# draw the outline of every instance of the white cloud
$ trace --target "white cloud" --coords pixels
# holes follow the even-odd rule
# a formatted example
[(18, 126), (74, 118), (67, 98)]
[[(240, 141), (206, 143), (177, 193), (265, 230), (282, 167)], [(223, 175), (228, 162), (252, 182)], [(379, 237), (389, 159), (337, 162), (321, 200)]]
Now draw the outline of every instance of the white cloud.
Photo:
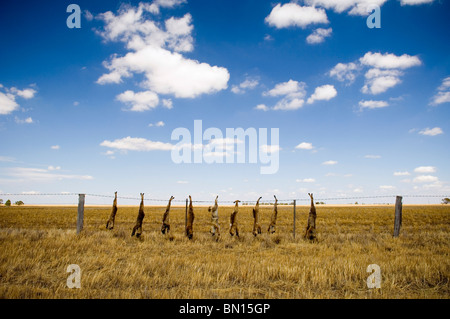
[(391, 70), (369, 69), (365, 75), (366, 81), (361, 91), (366, 94), (372, 94), (374, 95), (382, 93), (395, 86), (401, 82), (400, 77), (403, 73), (397, 70)]
[(260, 104), (255, 107), (256, 110), (267, 111), (269, 110), (269, 106), (268, 108), (267, 106), (263, 104)]
[(352, 190), (354, 191), (352, 192), (359, 193), (363, 193), (363, 189), (361, 188), (356, 188)]
[(111, 141), (105, 140), (99, 145), (106, 147), (115, 149), (123, 151), (154, 151), (158, 150), (167, 151), (171, 150), (174, 146), (170, 143), (156, 142), (143, 138), (139, 138), (125, 137), (127, 138), (118, 139)]
[(396, 176), (409, 176), (410, 174), (409, 172), (405, 171), (401, 172), (403, 171), (397, 171), (399, 172), (394, 172), (393, 175)]
[(431, 3), (435, 0), (400, 0), (402, 6), (407, 5), (418, 5)]
[(277, 84), (274, 88), (270, 90), (263, 93), (263, 96), (279, 97), (283, 97), (273, 108), (273, 110), (295, 110), (301, 108), (305, 102), (303, 98), (306, 94), (306, 89), (305, 91), (306, 83), (302, 82), (295, 81), (291, 79), (289, 81)]
[(325, 7), (323, 8), (327, 9), (331, 9), (338, 13), (341, 13), (348, 10), (348, 14), (353, 15), (359, 15), (363, 16), (368, 15), (367, 9), (372, 5), (377, 5), (381, 7), (387, 0), (306, 0), (305, 2), (309, 5)]
[(369, 159), (379, 159), (382, 157), (379, 155), (365, 155), (364, 158)]
[(162, 121), (160, 121), (156, 123), (151, 123), (147, 126), (152, 127), (161, 127), (165, 126), (165, 123)]
[(444, 103), (449, 103), (450, 101), (450, 77), (446, 77), (443, 81), (441, 85), (438, 89), (438, 91), (432, 98), (432, 100), (430, 104), (431, 105), (435, 106)]
[(19, 107), (18, 103), (16, 103), (14, 95), (7, 93), (0, 92), (0, 115), (6, 115), (11, 113), (19, 108)]
[(181, 181), (177, 181), (177, 184), (188, 184), (188, 182), (187, 181), (183, 181), (179, 180)]
[(149, 91), (145, 91), (136, 93), (130, 90), (127, 90), (116, 97), (116, 99), (130, 106), (130, 111), (143, 112), (155, 108), (159, 104), (159, 100), (158, 95), (153, 92)]
[(282, 28), (295, 27), (293, 26), (304, 28), (311, 24), (325, 24), (329, 23), (325, 10), (316, 8), (315, 7), (301, 6), (295, 3), (288, 3), (283, 5), (278, 4), (274, 7), (269, 15), (265, 19), (266, 23), (279, 29)]
[(1, 84), (0, 89), (4, 89), (6, 93), (0, 92), (0, 115), (7, 115), (19, 109), (19, 105), (16, 101), (16, 96), (24, 99), (30, 99), (34, 97), (37, 92), (35, 89), (29, 88), (21, 90), (14, 87), (10, 88), (7, 88), (2, 85)]
[(15, 122), (19, 124), (31, 124), (33, 123), (33, 119), (30, 117), (29, 117), (25, 119), (20, 119), (17, 117), (15, 117)]
[(421, 175), (415, 178), (414, 178), (413, 182), (416, 183), (428, 183), (437, 182), (438, 180), (439, 179), (435, 176), (427, 175)]
[(360, 110), (367, 108), (368, 109), (372, 109), (383, 108), (389, 106), (389, 104), (385, 101), (364, 100), (363, 100), (359, 102)]
[(171, 99), (162, 99), (162, 103), (164, 107), (168, 109), (172, 109), (173, 107), (173, 103)]
[(332, 160), (328, 160), (330, 161), (326, 161), (321, 164), (324, 165), (329, 165), (327, 166), (331, 165), (335, 165), (339, 162)]
[(306, 38), (306, 42), (309, 44), (317, 44), (321, 43), (325, 41), (325, 38), (330, 37), (332, 32), (332, 28), (325, 29), (323, 28), (319, 28), (315, 30)]
[(316, 181), (315, 180), (314, 178), (306, 178), (302, 179), (296, 179), (296, 182), (308, 183), (312, 183)]
[(347, 64), (342, 63), (338, 63), (334, 68), (329, 71), (330, 76), (335, 78), (339, 81), (344, 82), (344, 81), (348, 83), (349, 84), (353, 83), (356, 78), (356, 73), (360, 70), (360, 66), (352, 62)]
[(334, 87), (333, 85), (322, 85), (324, 86), (317, 87), (314, 92), (308, 100), (307, 103), (311, 104), (318, 100), (325, 100), (327, 101), (333, 98), (337, 95), (337, 91)]
[(25, 99), (30, 99), (34, 97), (37, 92), (36, 90), (30, 88), (22, 90), (20, 90), (14, 87), (12, 87), (9, 91), (16, 95)]
[(86, 20), (91, 21), (95, 18), (94, 17), (92, 13), (88, 10), (84, 10), (84, 18), (85, 16)]
[(0, 162), (15, 162), (15, 159), (12, 157), (4, 156), (0, 156)]
[(53, 166), (48, 166), (48, 170), (50, 171), (59, 170), (62, 168), (59, 166), (55, 166), (57, 167)]
[(51, 149), (55, 150), (59, 150), (60, 148), (60, 146), (58, 145), (54, 145), (50, 147), (52, 148)]
[(389, 185), (382, 185), (378, 187), (382, 190), (394, 190), (396, 187)]
[(248, 78), (238, 85), (233, 85), (231, 91), (236, 94), (242, 94), (246, 92), (246, 90), (251, 90), (255, 88), (259, 85), (259, 80), (254, 78)]
[(360, 57), (360, 62), (365, 65), (375, 68), (382, 69), (406, 69), (414, 66), (418, 66), (422, 64), (421, 60), (416, 56), (412, 56), (405, 54), (398, 56), (394, 55), (396, 54), (386, 53), (385, 54), (368, 52), (361, 58)]
[(30, 180), (44, 181), (67, 180), (65, 179), (74, 180), (91, 180), (94, 178), (89, 175), (78, 175), (62, 174), (54, 173), (47, 169), (33, 168), (29, 168), (17, 167), (8, 169), (7, 175), (14, 177), (21, 180), (25, 180), (29, 181)]
[(418, 167), (414, 169), (414, 172), (419, 173), (432, 173), (436, 172), (436, 168), (432, 166), (420, 166), (422, 167)]
[[(140, 85), (157, 94), (171, 94), (179, 98), (194, 98), (203, 94), (211, 94), (226, 89), (230, 74), (227, 69), (185, 58), (178, 52), (189, 52), (193, 50), (193, 40), (191, 34), (193, 28), (191, 15), (187, 14), (181, 18), (171, 18), (165, 21), (165, 30), (161, 29), (156, 22), (146, 15), (146, 12), (155, 12), (148, 4), (140, 3), (138, 7), (134, 7), (127, 5), (120, 8), (117, 15), (109, 11), (98, 16), (105, 22), (104, 30), (97, 32), (107, 41), (123, 41), (130, 52), (123, 56), (113, 55), (109, 62), (103, 64), (110, 72), (103, 75), (96, 82), (100, 84), (115, 83), (121, 83), (124, 78), (129, 78), (136, 74), (143, 74), (145, 79)], [(161, 1), (160, 6), (169, 7), (181, 1), (169, 1), (163, 5)]]
[(312, 144), (313, 143), (303, 142), (299, 144), (295, 147), (296, 149), (311, 150), (314, 148)]
[(439, 135), (444, 133), (442, 129), (438, 127), (434, 127), (436, 128), (427, 128), (420, 131), (419, 134), (429, 136), (434, 136)]

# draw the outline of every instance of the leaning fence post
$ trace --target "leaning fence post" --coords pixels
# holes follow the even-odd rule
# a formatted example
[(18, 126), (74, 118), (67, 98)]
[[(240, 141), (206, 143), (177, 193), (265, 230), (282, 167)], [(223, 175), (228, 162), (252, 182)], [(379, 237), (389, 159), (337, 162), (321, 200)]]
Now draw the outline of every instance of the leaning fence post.
[(83, 228), (84, 213), (85, 195), (86, 194), (79, 194), (78, 210), (77, 221), (77, 234), (79, 234)]
[(398, 237), (400, 232), (400, 230), (402, 223), (402, 196), (398, 196), (396, 197), (395, 212), (394, 228), (394, 232), (393, 236), (395, 237)]
[(187, 226), (187, 220), (188, 206), (188, 200), (186, 197), (186, 201), (185, 214), (185, 229)]
[(296, 232), (296, 200), (294, 200), (293, 203), (293, 237), (295, 240)]

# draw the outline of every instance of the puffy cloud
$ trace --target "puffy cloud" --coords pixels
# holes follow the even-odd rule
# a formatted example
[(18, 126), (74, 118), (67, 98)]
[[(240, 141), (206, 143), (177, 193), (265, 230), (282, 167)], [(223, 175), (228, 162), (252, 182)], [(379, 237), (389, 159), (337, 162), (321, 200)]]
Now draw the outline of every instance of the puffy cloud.
[(256, 110), (267, 111), (269, 110), (269, 106), (268, 108), (265, 104), (260, 104), (255, 107)]
[(117, 96), (116, 99), (130, 106), (130, 111), (135, 111), (140, 112), (149, 110), (156, 107), (159, 103), (159, 99), (157, 95), (153, 92), (149, 91), (145, 91), (136, 93), (130, 90), (128, 90)]
[(111, 141), (105, 140), (99, 145), (106, 147), (123, 151), (155, 151), (159, 150), (166, 151), (172, 150), (174, 146), (170, 143), (156, 142), (143, 138), (139, 138), (125, 137), (127, 138), (118, 139)]
[(301, 6), (295, 3), (289, 3), (282, 5), (278, 4), (274, 7), (269, 15), (265, 19), (266, 23), (277, 28), (299, 27), (304, 28), (309, 25), (314, 24), (325, 24), (329, 23), (325, 10), (318, 8), (307, 6)]
[(279, 83), (272, 89), (263, 93), (263, 96), (280, 97), (281, 95), (282, 99), (273, 107), (273, 110), (295, 110), (301, 108), (305, 102), (303, 98), (307, 94), (305, 89), (306, 85), (304, 82), (300, 82), (292, 80), (290, 80), (287, 82)]
[(421, 175), (414, 178), (413, 182), (416, 183), (428, 183), (437, 182), (439, 180), (436, 176), (426, 175)]
[(51, 146), (51, 149), (54, 150), (59, 150), (60, 148), (60, 146), (58, 145), (55, 145)]
[(173, 103), (171, 99), (163, 99), (162, 102), (163, 106), (168, 109), (172, 109), (173, 107)]
[(325, 29), (323, 28), (319, 28), (315, 30), (314, 30), (312, 34), (311, 34), (306, 38), (306, 42), (309, 44), (318, 44), (324, 42), (327, 37), (331, 36), (332, 30), (332, 28)]
[(166, 124), (162, 121), (159, 121), (159, 122), (152, 124), (154, 123), (152, 123), (147, 126), (152, 127), (164, 127), (165, 125)]
[(339, 162), (332, 160), (328, 160), (330, 161), (326, 161), (321, 164), (323, 165), (328, 165), (326, 166), (335, 165)]
[[(143, 74), (145, 79), (140, 85), (152, 92), (158, 94), (171, 94), (178, 98), (194, 98), (203, 94), (211, 94), (226, 89), (230, 74), (226, 68), (214, 66), (184, 57), (180, 52), (189, 52), (193, 51), (192, 24), (192, 17), (189, 13), (180, 18), (171, 17), (165, 21), (164, 28), (148, 13), (156, 13), (154, 5), (161, 7), (172, 7), (185, 1), (165, 1), (157, 1), (150, 5), (142, 2), (136, 7), (125, 5), (120, 8), (117, 15), (109, 11), (98, 16), (105, 24), (103, 30), (96, 32), (107, 41), (123, 41), (129, 52), (123, 56), (113, 55), (109, 61), (103, 64), (110, 72), (103, 74), (96, 82), (100, 84), (115, 83), (121, 83), (124, 78), (131, 78), (135, 74)], [(156, 99), (148, 94), (145, 103), (134, 104), (134, 98), (128, 92), (125, 97), (135, 110), (143, 110), (152, 108)]]
[(414, 169), (414, 172), (419, 173), (434, 173), (436, 172), (436, 168), (432, 166), (420, 166), (422, 167), (418, 167)]
[(315, 147), (311, 144), (313, 143), (303, 142), (299, 144), (294, 148), (299, 149), (307, 150), (311, 150)]
[(305, 2), (309, 5), (318, 6), (323, 7), (327, 9), (331, 9), (338, 13), (341, 13), (347, 10), (350, 15), (368, 15), (367, 9), (372, 5), (377, 5), (381, 7), (387, 0), (306, 0)]
[(361, 91), (364, 93), (369, 94), (369, 93), (374, 95), (382, 93), (395, 86), (401, 82), (400, 77), (403, 73), (397, 70), (390, 70), (370, 69), (365, 73), (366, 82)]
[(446, 77), (443, 81), (441, 85), (438, 89), (438, 92), (434, 95), (430, 104), (431, 105), (435, 106), (444, 103), (449, 103), (450, 101), (450, 77)]
[(344, 81), (349, 83), (347, 84), (349, 84), (353, 83), (356, 77), (356, 73), (360, 70), (360, 66), (352, 62), (347, 64), (342, 63), (338, 63), (334, 68), (329, 71), (330, 76), (335, 78), (339, 81), (344, 82)]
[(434, 127), (436, 128), (427, 128), (420, 131), (419, 134), (429, 136), (434, 136), (439, 135), (444, 133), (442, 129), (438, 127)]
[(19, 104), (15, 101), (15, 97), (13, 94), (0, 92), (0, 115), (6, 115), (11, 113), (19, 108)]
[(238, 85), (233, 85), (231, 91), (236, 94), (241, 94), (245, 93), (246, 90), (250, 90), (256, 88), (259, 84), (259, 83), (258, 79), (252, 78), (248, 78)]
[(382, 185), (378, 187), (382, 190), (394, 190), (395, 188), (394, 186), (388, 185)]
[(360, 110), (367, 108), (368, 109), (372, 109), (383, 108), (389, 106), (389, 104), (385, 101), (379, 101), (367, 100), (363, 100), (359, 102)]
[(393, 175), (396, 176), (408, 176), (411, 174), (407, 171), (397, 171), (399, 172), (394, 172)]
[(385, 54), (368, 52), (360, 59), (361, 64), (380, 69), (406, 69), (414, 66), (418, 66), (422, 64), (421, 60), (416, 56), (412, 56), (405, 54), (398, 56), (394, 55), (396, 54), (386, 53)]
[(14, 87), (8, 88), (0, 84), (0, 89), (2, 89), (6, 92), (0, 92), (0, 115), (7, 115), (19, 109), (19, 105), (16, 101), (17, 97), (25, 99), (31, 99), (36, 95), (37, 91), (32, 88), (28, 88), (21, 90)]
[(31, 124), (33, 123), (33, 119), (30, 117), (29, 117), (25, 119), (20, 119), (17, 117), (15, 117), (15, 122), (19, 124)]
[(365, 155), (364, 158), (369, 159), (379, 159), (382, 157), (379, 155)]
[(322, 85), (324, 86), (317, 87), (314, 92), (308, 100), (307, 103), (311, 104), (318, 100), (325, 100), (327, 101), (333, 98), (337, 95), (337, 91), (334, 87), (333, 85)]

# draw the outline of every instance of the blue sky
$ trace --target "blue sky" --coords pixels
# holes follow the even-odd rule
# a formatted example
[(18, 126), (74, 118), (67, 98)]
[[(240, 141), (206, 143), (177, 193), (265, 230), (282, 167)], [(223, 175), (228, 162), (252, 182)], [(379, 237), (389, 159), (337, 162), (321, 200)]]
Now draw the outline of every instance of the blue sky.
[[(34, 196), (28, 194), (62, 193), (89, 193), (111, 195), (117, 190), (119, 195), (137, 197), (143, 191), (147, 198), (166, 199), (173, 195), (180, 200), (192, 195), (194, 199), (213, 201), (217, 193), (222, 200), (255, 200), (260, 196), (270, 201), (275, 193), (279, 199), (306, 198), (309, 191), (319, 198), (395, 195), (450, 195), (449, 150), (450, 77), (449, 2), (436, 0), (352, 0), (259, 1), (156, 0), (147, 2), (95, 1), (2, 2), (0, 13), (0, 135), (0, 193), (20, 193), (11, 200), (20, 199), (27, 203), (73, 203), (75, 198)], [(194, 131), (194, 120), (202, 120), (204, 129), (214, 127), (225, 133), (226, 128), (279, 128), (279, 138), (279, 169), (274, 175), (260, 174), (261, 164), (174, 164), (169, 149), (179, 141), (170, 140), (173, 130), (180, 127)], [(366, 24), (368, 3), (380, 5), (381, 28), (369, 29)], [(81, 28), (68, 28), (66, 7), (75, 2), (81, 9)], [(405, 203), (440, 203), (440, 198), (406, 198)], [(89, 203), (109, 203), (110, 199), (92, 198)], [(393, 200), (373, 198), (362, 202), (389, 202)], [(348, 203), (350, 199), (328, 203)]]

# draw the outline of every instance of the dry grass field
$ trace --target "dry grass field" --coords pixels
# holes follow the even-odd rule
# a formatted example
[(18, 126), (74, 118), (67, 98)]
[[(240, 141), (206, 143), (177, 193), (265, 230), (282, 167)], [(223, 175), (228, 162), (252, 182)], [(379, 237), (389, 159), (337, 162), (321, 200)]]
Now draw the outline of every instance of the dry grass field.
[[(302, 237), (309, 209), (305, 206), (297, 207), (297, 237), (292, 236), (292, 206), (280, 206), (277, 232), (273, 235), (266, 234), (272, 207), (261, 207), (261, 223), (265, 233), (256, 239), (251, 235), (252, 225), (251, 206), (242, 206), (238, 214), (241, 238), (229, 237), (228, 225), (232, 207), (219, 207), (222, 238), (219, 242), (214, 241), (209, 233), (209, 214), (206, 207), (195, 207), (194, 239), (190, 242), (184, 235), (184, 207), (171, 207), (171, 235), (161, 235), (160, 228), (165, 207), (146, 207), (142, 238), (138, 239), (130, 237), (139, 207), (124, 207), (119, 204), (115, 229), (107, 232), (105, 225), (112, 207), (86, 207), (83, 233), (77, 236), (75, 232), (77, 207), (0, 207), (0, 298), (446, 298), (450, 297), (449, 281), (450, 273), (450, 206), (403, 206), (403, 226), (399, 238), (392, 238), (394, 213), (394, 206), (317, 206), (318, 243), (308, 243)], [(78, 264), (81, 269), (81, 289), (70, 289), (66, 287), (67, 276), (66, 269), (69, 264)], [(371, 263), (381, 267), (381, 289), (367, 289), (366, 280), (369, 275), (366, 270)]]

